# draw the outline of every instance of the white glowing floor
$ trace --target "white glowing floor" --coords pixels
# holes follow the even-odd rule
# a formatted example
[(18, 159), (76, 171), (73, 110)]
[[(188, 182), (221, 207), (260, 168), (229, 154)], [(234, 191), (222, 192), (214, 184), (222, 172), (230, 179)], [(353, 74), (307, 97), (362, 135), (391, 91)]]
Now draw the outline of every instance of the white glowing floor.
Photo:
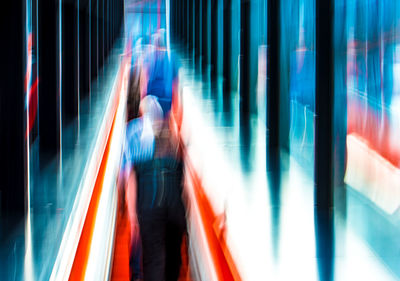
[[(212, 90), (210, 84), (201, 80), (187, 64), (187, 60), (181, 72), (181, 81), (183, 88), (184, 123), (183, 130), (187, 143), (189, 154), (202, 178), (207, 193), (217, 213), (226, 212), (227, 240), (243, 279), (244, 280), (398, 280), (399, 275), (392, 272), (386, 264), (387, 258), (377, 254), (349, 224), (352, 208), (348, 207), (347, 218), (335, 213), (333, 223), (333, 240), (320, 228), (316, 229), (313, 194), (313, 176), (304, 170), (292, 155), (287, 156), (289, 165), (282, 171), (280, 188), (273, 187), (268, 184), (269, 175), (266, 171), (266, 132), (264, 120), (256, 116), (251, 118), (249, 141), (243, 141), (242, 130), (239, 125), (237, 93), (233, 93), (231, 115), (222, 112), (222, 93), (216, 90)], [(391, 259), (400, 265), (400, 252)], [(329, 255), (329, 246), (334, 250)]]

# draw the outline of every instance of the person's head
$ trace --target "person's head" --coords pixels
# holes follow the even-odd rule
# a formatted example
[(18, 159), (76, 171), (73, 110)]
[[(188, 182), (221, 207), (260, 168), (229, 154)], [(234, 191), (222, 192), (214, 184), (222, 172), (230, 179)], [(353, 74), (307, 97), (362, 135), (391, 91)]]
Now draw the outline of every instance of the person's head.
[(159, 40), (160, 47), (164, 47), (167, 45), (165, 44), (166, 40), (165, 38), (166, 32), (164, 28), (162, 28), (158, 30), (159, 39), (160, 41)]
[(158, 101), (157, 97), (150, 95), (148, 95), (144, 97), (140, 103), (140, 111), (143, 117), (147, 119), (151, 122), (154, 135), (157, 136), (161, 130), (163, 125), (163, 111)]
[(156, 48), (164, 48), (165, 46), (165, 31), (164, 29), (160, 29), (155, 33), (154, 33), (152, 37), (152, 41), (153, 43)]

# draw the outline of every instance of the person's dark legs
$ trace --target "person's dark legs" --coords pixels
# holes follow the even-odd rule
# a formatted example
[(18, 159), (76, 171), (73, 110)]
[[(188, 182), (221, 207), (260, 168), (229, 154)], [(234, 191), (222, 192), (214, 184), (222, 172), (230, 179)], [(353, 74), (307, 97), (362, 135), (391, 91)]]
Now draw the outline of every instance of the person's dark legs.
[(142, 247), (142, 243), (140, 237), (136, 237), (138, 238), (133, 242), (131, 251), (130, 256), (130, 268), (132, 276), (131, 275), (131, 280), (139, 280), (143, 279), (142, 267), (141, 267)]
[(140, 232), (142, 242), (143, 264), (143, 281), (161, 281), (165, 280), (166, 243), (165, 236), (166, 238), (165, 213), (153, 210), (148, 212), (143, 213), (139, 216)]
[(181, 246), (183, 235), (183, 229), (179, 228), (174, 225), (167, 225), (166, 238), (167, 243), (166, 244), (166, 253), (167, 251), (166, 258), (166, 281), (177, 281), (179, 277), (180, 270), (181, 264)]
[(178, 206), (173, 208), (169, 208), (168, 221), (166, 229), (166, 281), (177, 281), (179, 277), (180, 270), (182, 257), (181, 256), (181, 247), (182, 243), (183, 235), (186, 229), (186, 223), (185, 212), (182, 204), (178, 204)]

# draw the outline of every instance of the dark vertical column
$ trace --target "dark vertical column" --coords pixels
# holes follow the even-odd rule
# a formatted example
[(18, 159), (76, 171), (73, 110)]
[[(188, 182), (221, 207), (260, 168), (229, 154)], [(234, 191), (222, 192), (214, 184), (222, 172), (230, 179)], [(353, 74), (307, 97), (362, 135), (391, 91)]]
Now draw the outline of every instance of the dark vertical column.
[(276, 0), (270, 0), (268, 3), (267, 28), (268, 26), (267, 35), (267, 64), (268, 62), (267, 71), (267, 112), (268, 146), (272, 149), (278, 149), (280, 145), (280, 103), (280, 43), (281, 38), (280, 34), (281, 30), (280, 25), (280, 1)]
[(201, 42), (202, 44), (201, 51), (202, 69), (205, 70), (208, 64), (208, 0), (202, 0), (201, 12), (202, 16), (201, 24), (202, 28), (201, 30), (202, 36)]
[(120, 1), (118, 0), (116, 2), (115, 0), (114, 9), (114, 41), (117, 40), (118, 36), (119, 19), (118, 10), (118, 6)]
[(99, 43), (98, 41), (99, 47), (99, 64), (100, 68), (103, 67), (105, 54), (104, 53), (105, 46), (104, 45), (104, 38), (105, 40), (104, 31), (104, 0), (98, 0), (99, 6), (99, 14), (98, 12), (99, 20)]
[(223, 44), (223, 80), (223, 87), (224, 99), (230, 99), (231, 83), (231, 60), (232, 40), (231, 31), (232, 27), (231, 23), (232, 5), (231, 0), (225, 0), (223, 9), (224, 9), (223, 29), (224, 33)]
[(183, 44), (185, 42), (186, 24), (186, 0), (184, 0), (180, 2), (180, 8), (181, 6), (180, 12), (181, 22), (182, 30), (181, 35), (182, 33), (182, 37), (181, 40)]
[(87, 15), (88, 29), (87, 27), (88, 33), (88, 64), (87, 68), (88, 72), (88, 91), (89, 99), (90, 101), (91, 93), (91, 82), (92, 76), (91, 72), (92, 58), (92, 4), (93, 0), (89, 0), (89, 4), (87, 8)]
[(63, 119), (65, 121), (69, 121), (73, 119), (78, 115), (79, 105), (79, 91), (78, 87), (79, 59), (78, 52), (79, 46), (78, 31), (78, 8), (75, 2), (63, 2), (62, 7), (62, 85), (62, 97)]
[[(280, 87), (280, 69), (281, 56), (280, 51), (281, 33), (280, 0), (267, 0), (267, 31), (266, 29), (267, 46), (267, 104), (266, 118), (267, 122), (267, 164), (270, 198), (271, 204), (280, 204), (281, 190), (281, 168), (280, 145), (280, 98), (281, 94)], [(277, 257), (279, 248), (280, 221), (281, 215), (279, 209), (274, 209), (271, 214), (271, 219), (274, 223), (272, 229), (273, 248), (272, 250), (274, 257)]]
[(115, 5), (116, 1), (114, 0), (112, 0), (111, 3), (111, 38), (112, 46), (114, 45), (115, 39)]
[(200, 47), (201, 49), (200, 40), (201, 36), (200, 31), (201, 33), (200, 22), (201, 11), (200, 8), (200, 0), (195, 0), (194, 19), (195, 17), (195, 55), (196, 61), (199, 59), (200, 55)]
[(183, 43), (186, 47), (187, 41), (187, 0), (183, 0), (182, 5), (182, 15), (183, 21), (182, 19), (183, 31)]
[(211, 2), (211, 78), (213, 81), (217, 77), (218, 67), (218, 1), (216, 0), (210, 0)]
[(117, 37), (117, 29), (118, 25), (117, 10), (118, 0), (114, 0), (113, 3), (113, 40), (115, 44)]
[(107, 57), (110, 54), (112, 42), (111, 37), (111, 1), (114, 1), (112, 0), (107, 0), (107, 35), (107, 48), (108, 52), (107, 53)]
[(315, 182), (315, 202), (318, 208), (322, 210), (328, 210), (332, 207), (333, 201), (332, 168), (332, 137), (333, 89), (333, 51), (332, 47), (333, 25), (333, 0), (318, 0), (316, 3), (316, 85), (315, 128), (315, 160), (314, 164)]
[(105, 9), (106, 15), (106, 34), (107, 58), (108, 56), (111, 48), (110, 31), (110, 1), (113, 1), (111, 0), (106, 0), (106, 11)]
[(115, 21), (114, 26), (114, 41), (116, 41), (118, 37), (118, 33), (119, 21), (120, 17), (119, 19), (118, 6), (120, 1), (118, 0), (116, 0), (114, 6), (114, 18), (115, 16), (114, 23)]
[(105, 59), (107, 58), (109, 49), (109, 0), (103, 0), (104, 2), (104, 53)]
[(57, 153), (60, 149), (60, 77), (60, 73), (59, 32), (59, 1), (51, 1), (39, 0), (38, 5), (38, 18), (39, 24), (38, 28), (39, 36), (39, 49), (38, 53), (39, 71), (39, 85), (38, 89), (39, 103), (39, 125), (40, 147), (41, 151), (53, 154)]
[(186, 46), (187, 50), (188, 50), (190, 42), (190, 19), (191, 21), (190, 14), (190, 4), (191, 0), (185, 0), (186, 2), (186, 19), (185, 23), (186, 27)]
[(240, 21), (241, 25), (240, 34), (240, 77), (239, 75), (240, 83), (239, 93), (240, 95), (240, 100), (239, 104), (241, 116), (245, 117), (249, 115), (250, 109), (250, 1), (241, 1), (241, 17)]
[(109, 0), (108, 8), (109, 22), (109, 26), (108, 24), (109, 30), (109, 55), (111, 51), (112, 50), (113, 42), (113, 36), (112, 32), (113, 24), (113, 20), (112, 7), (114, 0)]
[(113, 23), (112, 30), (113, 30), (112, 35), (113, 43), (115, 43), (116, 37), (116, 28), (117, 24), (116, 11), (116, 6), (117, 0), (113, 1), (112, 2), (112, 11), (113, 16), (112, 25)]
[(96, 0), (97, 4), (96, 5), (96, 29), (97, 37), (96, 44), (97, 60), (96, 65), (97, 63), (97, 77), (99, 76), (100, 68), (101, 68), (100, 59), (101, 55), (100, 50), (100, 31), (101, 33), (100, 26), (100, 10), (101, 0)]
[(115, 1), (113, 0), (111, 0), (110, 3), (110, 40), (111, 44), (110, 45), (110, 49), (112, 49), (114, 44), (114, 12), (114, 5)]
[[(318, 276), (320, 280), (326, 280), (330, 281), (334, 279), (335, 265), (335, 237), (343, 235), (340, 230), (335, 232), (333, 209), (334, 197), (333, 158), (333, 139), (334, 89), (334, 77), (339, 79), (339, 76), (334, 76), (334, 32), (334, 3), (340, 1), (326, 0), (316, 0), (316, 52), (315, 73), (316, 77), (315, 100), (315, 125), (314, 178), (315, 183), (314, 198), (316, 207), (314, 215), (316, 253), (317, 258), (321, 261), (318, 265)], [(343, 76), (345, 77), (346, 69), (346, 62), (339, 59), (335, 62), (337, 67), (341, 65), (344, 70)], [(339, 212), (346, 207), (346, 196), (338, 199), (345, 199), (336, 207)], [(341, 117), (345, 119), (346, 101), (339, 106), (344, 107)], [(341, 18), (339, 22), (335, 23), (339, 29), (345, 19)], [(344, 188), (339, 188), (339, 195), (345, 196)], [(336, 91), (340, 90), (342, 81), (338, 80)], [(345, 135), (343, 128), (336, 127), (337, 130)], [(337, 35), (345, 30), (344, 25)], [(343, 48), (346, 49), (347, 44), (344, 42)], [(346, 13), (340, 15), (340, 17), (345, 17)], [(337, 52), (342, 48), (339, 48), (335, 50)]]
[(121, 5), (122, 1), (120, 0), (118, 0), (116, 3), (116, 17), (115, 34), (115, 38), (118, 39), (120, 35), (121, 28), (121, 24), (123, 20), (123, 14), (121, 12)]
[(91, 80), (94, 80), (97, 76), (98, 72), (98, 19), (97, 10), (98, 0), (90, 0), (92, 1), (91, 24)]
[(315, 196), (314, 198), (316, 207), (314, 214), (316, 249), (316, 255), (322, 262), (318, 264), (318, 274), (320, 280), (333, 280), (334, 267), (335, 245), (333, 206), (333, 164), (332, 166), (333, 146), (332, 134), (333, 124), (334, 81), (333, 68), (333, 28), (334, 0), (316, 0), (316, 52), (315, 73), (316, 77), (315, 102), (315, 141), (314, 166)]
[(112, 24), (111, 5), (111, 4), (113, 0), (108, 0), (107, 9), (107, 18), (108, 22), (107, 26), (108, 38), (108, 55), (110, 54), (112, 47), (112, 34), (111, 30)]
[(179, 39), (179, 43), (183, 43), (183, 10), (183, 2), (182, 0), (177, 3), (177, 8), (178, 16), (177, 14), (178, 19), (179, 33), (178, 35)]
[(185, 12), (184, 14), (185, 3), (186, 1), (184, 0), (182, 1), (180, 1), (179, 4), (180, 10), (179, 8), (180, 13), (179, 14), (181, 30), (181, 43), (185, 42), (184, 41), (185, 29), (185, 16), (184, 18)]
[(120, 25), (119, 34), (122, 35), (121, 32), (125, 31), (125, 7), (124, 3), (126, 3), (122, 0), (120, 0), (120, 10), (121, 18)]
[(184, 1), (180, 1), (179, 5), (180, 7), (180, 13), (179, 18), (180, 16), (181, 33), (181, 42), (184, 43), (185, 33), (185, 6), (186, 0), (182, 0)]
[(182, 38), (182, 28), (181, 7), (181, 3), (177, 1), (177, 3), (175, 3), (176, 14), (177, 30), (177, 41), (180, 42), (181, 42)]
[(188, 24), (189, 28), (188, 32), (189, 42), (189, 53), (191, 54), (193, 53), (194, 43), (194, 17), (193, 19), (194, 12), (193, 14), (194, 5), (193, 5), (195, 0), (187, 0), (189, 1), (188, 14)]
[(89, 96), (90, 88), (90, 53), (90, 20), (89, 11), (90, 7), (87, 7), (83, 1), (80, 1), (79, 18), (79, 85), (80, 97), (81, 99)]
[[(7, 1), (2, 4), (0, 12), (0, 34), (7, 40), (0, 45), (0, 52), (2, 56), (0, 71), (0, 153), (0, 214), (3, 219), (12, 216), (17, 216), (8, 221), (11, 223), (19, 223), (24, 214), (25, 206), (25, 184), (26, 180), (25, 165), (24, 159), (26, 150), (25, 133), (25, 96), (24, 81), (26, 66), (26, 32), (25, 1)], [(7, 227), (13, 227), (13, 225), (7, 225)], [(6, 233), (11, 231), (7, 228)]]
[(173, 1), (174, 3), (174, 24), (175, 28), (174, 26), (175, 41), (177, 41), (179, 40), (178, 36), (179, 38), (179, 24), (178, 13), (178, 9), (179, 3), (178, 5), (177, 1)]
[(175, 14), (174, 12), (175, 24), (175, 39), (178, 43), (180, 39), (180, 21), (179, 8), (180, 4), (179, 1), (174, 1), (174, 8)]
[(110, 50), (112, 49), (113, 43), (113, 6), (114, 0), (110, 0), (109, 5), (109, 30), (110, 46)]

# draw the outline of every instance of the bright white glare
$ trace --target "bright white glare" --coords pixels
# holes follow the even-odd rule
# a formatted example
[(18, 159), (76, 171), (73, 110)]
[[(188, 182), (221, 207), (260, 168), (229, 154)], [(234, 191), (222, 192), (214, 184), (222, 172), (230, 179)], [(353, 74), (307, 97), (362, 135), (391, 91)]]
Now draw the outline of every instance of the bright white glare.
[(345, 182), (373, 202), (388, 214), (392, 214), (400, 207), (400, 169), (396, 167), (374, 150), (370, 148), (366, 142), (360, 137), (355, 134), (347, 135), (347, 167), (345, 177)]
[[(243, 187), (245, 185), (242, 174), (223, 151), (218, 137), (209, 124), (210, 120), (206, 120), (199, 109), (199, 102), (189, 87), (184, 87), (183, 100), (184, 115), (182, 129), (182, 134), (186, 139), (189, 157), (200, 177), (206, 193), (216, 214), (221, 215), (225, 210), (226, 216), (227, 244), (237, 264), (238, 269), (244, 280), (265, 280), (269, 269), (264, 265), (268, 264), (270, 248), (269, 243), (269, 207), (267, 201), (268, 197), (265, 177), (257, 177), (252, 179), (252, 192), (248, 193)], [(259, 164), (257, 168), (265, 170), (265, 159), (258, 154), (256, 158)]]
[[(202, 100), (196, 89), (202, 89), (202, 85), (196, 82), (191, 86), (183, 86), (183, 106), (184, 112), (182, 133), (187, 145), (189, 157), (200, 177), (206, 193), (217, 215), (226, 212), (227, 243), (243, 280), (275, 280), (279, 281), (304, 280), (319, 280), (318, 269), (319, 258), (316, 252), (316, 239), (314, 215), (314, 184), (312, 176), (304, 172), (300, 164), (291, 156), (289, 171), (284, 171), (282, 176), (280, 202), (274, 207), (269, 200), (270, 196), (265, 171), (265, 128), (261, 122), (258, 135), (261, 149), (257, 148), (255, 172), (250, 179), (243, 179), (243, 173), (237, 166), (231, 155), (224, 154), (224, 146), (227, 142), (218, 135), (218, 129), (210, 117), (201, 110)], [(339, 244), (344, 244), (344, 254), (335, 252), (333, 259), (333, 280), (378, 280), (396, 280), (385, 266), (363, 242), (359, 236), (354, 235), (350, 225), (345, 231), (345, 242), (339, 240)], [(200, 227), (195, 224), (201, 220), (192, 213), (189, 219), (190, 247), (194, 247), (197, 260), (204, 272), (209, 266), (209, 257), (202, 249), (205, 242)], [(279, 208), (279, 221), (274, 226), (271, 216)], [(278, 237), (273, 237), (273, 228), (278, 228)], [(277, 256), (274, 256), (274, 251), (277, 247)]]
[[(61, 280), (68, 280), (70, 275), (71, 269), (73, 264), (76, 251), (79, 241), (92, 195), (93, 189), (100, 166), (101, 160), (105, 147), (105, 136), (107, 136), (111, 126), (110, 121), (108, 117), (112, 109), (114, 95), (110, 95), (104, 114), (105, 117), (101, 123), (98, 136), (90, 157), (90, 161), (87, 161), (77, 194), (63, 236), (54, 266), (50, 277), (50, 281)], [(112, 88), (111, 93), (115, 92), (116, 81), (119, 76), (117, 75), (112, 83)]]
[(28, 209), (26, 221), (25, 226), (25, 247), (24, 268), (24, 280), (29, 281), (34, 280), (34, 276), (32, 248), (32, 237), (31, 218), (30, 213), (29, 209)]
[(110, 148), (106, 165), (104, 179), (95, 222), (86, 272), (85, 273), (85, 280), (108, 280), (110, 272), (114, 231), (115, 219), (117, 202), (116, 189), (115, 184), (120, 160), (121, 150), (125, 134), (125, 117), (127, 84), (127, 80), (129, 72), (129, 63), (125, 66), (119, 102), (116, 114), (113, 132), (109, 135), (110, 141)]

